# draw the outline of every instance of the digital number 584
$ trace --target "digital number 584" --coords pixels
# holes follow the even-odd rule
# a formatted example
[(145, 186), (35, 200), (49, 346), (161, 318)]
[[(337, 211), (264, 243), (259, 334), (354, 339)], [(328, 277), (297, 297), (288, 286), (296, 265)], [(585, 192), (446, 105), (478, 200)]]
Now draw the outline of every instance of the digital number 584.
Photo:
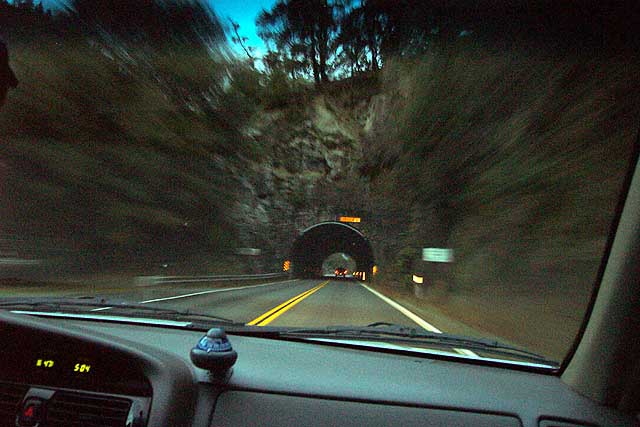
[(75, 364), (74, 371), (74, 372), (87, 373), (90, 371), (91, 366), (86, 364)]

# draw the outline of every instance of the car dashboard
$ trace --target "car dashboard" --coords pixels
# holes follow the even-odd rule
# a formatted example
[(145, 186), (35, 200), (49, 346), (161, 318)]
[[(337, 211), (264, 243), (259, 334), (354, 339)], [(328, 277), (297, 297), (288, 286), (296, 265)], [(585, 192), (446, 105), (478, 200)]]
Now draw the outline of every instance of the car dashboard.
[(276, 426), (289, 425), (312, 426), (361, 425), (372, 426), (523, 426), (527, 427), (612, 426), (635, 425), (632, 418), (598, 405), (568, 388), (556, 374), (546, 374), (418, 354), (368, 350), (340, 344), (269, 339), (230, 334), (229, 338), (239, 357), (229, 376), (220, 378), (192, 364), (188, 353), (204, 334), (200, 331), (136, 324), (41, 318), (3, 313), (0, 320), (0, 426), (130, 426)]

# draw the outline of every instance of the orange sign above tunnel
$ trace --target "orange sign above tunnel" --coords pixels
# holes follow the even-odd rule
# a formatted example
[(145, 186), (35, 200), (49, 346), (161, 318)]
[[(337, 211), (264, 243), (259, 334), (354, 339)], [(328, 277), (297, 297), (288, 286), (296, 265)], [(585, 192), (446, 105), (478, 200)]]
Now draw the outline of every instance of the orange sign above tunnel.
[(350, 223), (359, 223), (361, 222), (361, 218), (359, 217), (341, 216), (340, 216), (338, 220), (341, 222)]

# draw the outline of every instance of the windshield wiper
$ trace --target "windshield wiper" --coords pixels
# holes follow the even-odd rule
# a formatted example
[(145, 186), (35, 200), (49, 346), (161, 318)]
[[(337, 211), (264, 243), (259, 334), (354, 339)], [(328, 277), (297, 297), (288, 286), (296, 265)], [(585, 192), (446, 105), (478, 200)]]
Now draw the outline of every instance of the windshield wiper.
[(557, 368), (559, 364), (535, 353), (492, 339), (478, 338), (426, 331), (420, 328), (393, 324), (385, 322), (376, 322), (362, 327), (354, 326), (334, 326), (315, 328), (273, 328), (268, 327), (252, 329), (245, 332), (252, 335), (277, 338), (320, 338), (333, 337), (341, 339), (360, 340), (376, 340), (386, 342), (418, 343), (450, 349), (460, 349), (497, 354), (547, 366)]
[[(241, 325), (230, 319), (214, 315), (172, 309), (127, 302), (123, 302), (99, 298), (78, 297), (80, 298), (23, 298), (0, 301), (0, 309), (12, 309), (27, 308), (45, 311), (57, 311), (72, 314), (120, 314), (124, 313), (129, 316), (142, 316), (174, 320), (183, 320), (204, 319), (231, 325)], [(103, 308), (103, 311), (97, 311), (87, 310), (91, 308)]]

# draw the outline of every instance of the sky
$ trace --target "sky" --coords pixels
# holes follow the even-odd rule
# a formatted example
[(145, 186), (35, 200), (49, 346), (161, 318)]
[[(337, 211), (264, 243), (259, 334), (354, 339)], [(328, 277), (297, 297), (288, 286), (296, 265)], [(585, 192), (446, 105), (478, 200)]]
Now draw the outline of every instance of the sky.
[(209, 2), (222, 21), (228, 23), (229, 17), (240, 25), (239, 32), (241, 36), (248, 38), (247, 45), (256, 48), (255, 56), (259, 57), (266, 52), (266, 48), (262, 40), (258, 37), (255, 22), (257, 15), (264, 9), (270, 9), (276, 0), (209, 0)]
[[(264, 9), (270, 9), (276, 0), (206, 0), (211, 6), (224, 24), (229, 24), (229, 17), (240, 25), (239, 32), (241, 36), (248, 38), (247, 45), (255, 48), (255, 56), (259, 57), (266, 52), (266, 48), (262, 40), (258, 37), (255, 22), (257, 15)], [(58, 7), (61, 2), (60, 0), (42, 0), (44, 7), (54, 9)], [(234, 46), (234, 50), (239, 53), (243, 53), (239, 46)]]

